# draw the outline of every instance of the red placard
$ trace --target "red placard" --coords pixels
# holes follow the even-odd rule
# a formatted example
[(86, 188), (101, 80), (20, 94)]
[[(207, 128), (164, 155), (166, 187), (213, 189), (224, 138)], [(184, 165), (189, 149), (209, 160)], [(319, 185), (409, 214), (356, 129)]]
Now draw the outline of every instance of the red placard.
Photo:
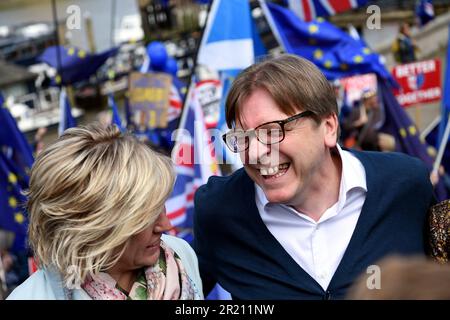
[(393, 76), (397, 81), (402, 89), (398, 90), (394, 90), (394, 94), (401, 105), (405, 107), (420, 103), (428, 103), (438, 101), (441, 99), (441, 63), (439, 59), (432, 59), (434, 60), (429, 60), (399, 65), (393, 68)]

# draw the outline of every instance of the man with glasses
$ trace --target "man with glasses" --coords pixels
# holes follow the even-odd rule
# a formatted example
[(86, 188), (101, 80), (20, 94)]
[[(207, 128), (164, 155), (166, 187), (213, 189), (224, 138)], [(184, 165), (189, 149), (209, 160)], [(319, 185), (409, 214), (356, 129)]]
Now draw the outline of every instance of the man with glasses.
[(240, 154), (244, 168), (227, 177), (213, 177), (195, 194), (194, 242), (206, 294), (216, 281), (237, 299), (342, 299), (356, 277), (379, 259), (391, 253), (408, 254), (425, 254), (424, 232), (427, 211), (433, 200), (432, 189), (425, 166), (419, 160), (401, 154), (351, 151), (342, 149), (337, 143), (339, 133), (337, 104), (332, 86), (315, 66), (306, 60), (292, 55), (282, 56), (250, 66), (236, 78), (228, 95), (226, 105), (227, 124), (232, 129), (222, 137), (231, 151)]

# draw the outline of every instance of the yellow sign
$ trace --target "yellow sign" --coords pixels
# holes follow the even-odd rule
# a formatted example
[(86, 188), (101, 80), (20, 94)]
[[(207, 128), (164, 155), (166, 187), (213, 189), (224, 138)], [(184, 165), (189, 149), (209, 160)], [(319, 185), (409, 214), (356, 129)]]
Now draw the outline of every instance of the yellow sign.
[(169, 101), (172, 79), (170, 75), (163, 73), (146, 73), (134, 72), (130, 74), (129, 81), (129, 96), (130, 108), (135, 124), (139, 126), (144, 126), (148, 128), (163, 128), (167, 127), (167, 116), (169, 105)]

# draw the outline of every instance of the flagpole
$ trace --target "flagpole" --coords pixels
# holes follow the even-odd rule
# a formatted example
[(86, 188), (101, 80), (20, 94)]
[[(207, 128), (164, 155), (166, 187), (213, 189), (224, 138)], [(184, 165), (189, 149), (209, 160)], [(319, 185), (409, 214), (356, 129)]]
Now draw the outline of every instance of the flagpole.
[(441, 144), (433, 166), (433, 171), (431, 172), (437, 174), (442, 160), (446, 145), (447, 145), (448, 140), (450, 133), (450, 113), (447, 120), (447, 122), (443, 137), (441, 141)]
[(52, 10), (54, 23), (55, 33), (56, 47), (57, 69), (56, 67), (57, 75), (61, 80), (62, 82), (62, 77), (59, 73), (61, 69), (61, 58), (60, 45), (58, 28), (57, 13), (56, 0), (52, 0)]
[(423, 130), (422, 131), (420, 135), (420, 139), (424, 140), (433, 129), (438, 125), (441, 120), (442, 116), (440, 115), (439, 115)]
[(113, 47), (114, 47), (115, 42), (114, 41), (115, 22), (116, 16), (116, 0), (112, 0), (112, 4), (111, 2), (112, 8), (111, 13), (111, 17), (110, 42), (110, 46)]
[[(184, 99), (181, 111), (181, 117), (180, 117), (176, 127), (178, 129), (182, 125), (184, 125), (185, 120), (186, 116), (184, 115), (186, 107), (188, 104), (188, 99), (191, 94), (191, 91), (193, 87), (192, 84), (193, 75), (194, 75), (196, 70), (197, 64), (197, 57), (202, 44), (205, 31), (207, 25), (210, 17), (210, 13), (212, 5), (215, 0), (214, 0), (209, 4), (208, 5), (207, 14), (207, 18), (205, 23), (201, 30), (201, 33), (198, 45), (194, 57), (194, 63), (192, 71), (189, 76), (188, 85), (188, 90)], [(178, 138), (179, 134), (177, 132), (176, 138)], [(184, 120), (182, 123), (182, 119)]]
[(258, 0), (261, 8), (268, 23), (272, 32), (276, 39), (279, 45), (285, 53), (286, 52), (287, 52), (286, 48), (279, 33), (275, 23), (273, 20), (266, 3), (265, 0)]

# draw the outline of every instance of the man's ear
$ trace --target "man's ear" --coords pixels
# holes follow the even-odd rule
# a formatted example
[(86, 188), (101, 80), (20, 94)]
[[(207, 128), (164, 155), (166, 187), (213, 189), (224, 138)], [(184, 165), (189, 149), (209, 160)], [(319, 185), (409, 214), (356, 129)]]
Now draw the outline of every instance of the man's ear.
[(324, 142), (327, 147), (332, 148), (336, 146), (337, 140), (338, 131), (339, 123), (337, 117), (337, 115), (333, 113), (333, 114), (327, 117), (323, 120), (325, 133)]

